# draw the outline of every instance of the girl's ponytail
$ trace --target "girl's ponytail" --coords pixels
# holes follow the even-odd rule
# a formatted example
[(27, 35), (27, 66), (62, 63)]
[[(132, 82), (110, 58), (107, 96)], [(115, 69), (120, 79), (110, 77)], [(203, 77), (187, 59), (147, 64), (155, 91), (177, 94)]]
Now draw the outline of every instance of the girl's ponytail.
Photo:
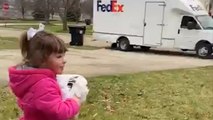
[(29, 48), (29, 44), (30, 40), (29, 42), (27, 35), (27, 32), (26, 32), (22, 34), (20, 40), (20, 47), (23, 58), (24, 61), (28, 60), (27, 59)]

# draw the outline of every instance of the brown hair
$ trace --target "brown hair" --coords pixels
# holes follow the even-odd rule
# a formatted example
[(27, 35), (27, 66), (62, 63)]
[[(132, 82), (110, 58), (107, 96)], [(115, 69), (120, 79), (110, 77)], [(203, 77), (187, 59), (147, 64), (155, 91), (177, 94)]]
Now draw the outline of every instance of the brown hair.
[(68, 50), (67, 49), (64, 43), (61, 39), (50, 33), (48, 33), (44, 31), (40, 31), (34, 35), (34, 37), (29, 40), (27, 38), (27, 33), (25, 33), (21, 36), (20, 43), (21, 52), (23, 57), (23, 63), (21, 64), (26, 64), (31, 66), (34, 67), (38, 67), (53, 53), (64, 53)]

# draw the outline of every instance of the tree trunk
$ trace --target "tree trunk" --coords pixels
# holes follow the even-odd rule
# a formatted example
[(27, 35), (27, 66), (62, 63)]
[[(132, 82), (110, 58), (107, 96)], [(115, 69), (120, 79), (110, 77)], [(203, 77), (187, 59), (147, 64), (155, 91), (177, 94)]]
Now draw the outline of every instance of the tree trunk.
[(60, 11), (59, 14), (60, 17), (62, 21), (63, 25), (63, 30), (66, 31), (67, 31), (67, 13), (69, 6), (73, 6), (71, 5), (73, 4), (75, 0), (63, 0), (62, 2), (62, 6), (61, 4), (62, 7), (59, 7), (58, 10)]
[(63, 21), (63, 31), (67, 31), (67, 18), (65, 16), (62, 21)]
[(48, 24), (49, 24), (49, 15), (46, 14), (45, 17), (45, 23)]
[(49, 4), (50, 6), (49, 0), (45, 0), (45, 23), (48, 24), (49, 24), (49, 21), (50, 13), (49, 10), (50, 12), (49, 8)]
[(51, 15), (52, 20), (53, 20), (54, 14), (54, 10), (55, 9), (51, 8), (51, 13), (50, 11)]
[(63, 22), (63, 31), (67, 31), (67, 8), (65, 8), (64, 13), (64, 15), (62, 19), (64, 20), (62, 20)]
[(26, 1), (22, 0), (20, 2), (21, 12), (23, 20), (25, 17), (25, 2)]
[(63, 31), (67, 31), (67, 11), (69, 3), (69, 0), (67, 0), (65, 3), (65, 8), (63, 12), (63, 18), (62, 16), (63, 26)]
[(22, 7), (21, 9), (22, 13), (22, 18), (25, 19), (25, 10), (23, 6)]

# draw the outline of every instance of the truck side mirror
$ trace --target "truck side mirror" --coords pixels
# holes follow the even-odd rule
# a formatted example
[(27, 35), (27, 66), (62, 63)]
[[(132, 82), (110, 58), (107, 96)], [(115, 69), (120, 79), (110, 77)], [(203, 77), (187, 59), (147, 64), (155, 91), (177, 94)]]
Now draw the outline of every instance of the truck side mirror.
[(189, 21), (187, 24), (187, 29), (192, 30), (190, 29), (195, 29), (195, 25), (196, 26), (194, 22)]

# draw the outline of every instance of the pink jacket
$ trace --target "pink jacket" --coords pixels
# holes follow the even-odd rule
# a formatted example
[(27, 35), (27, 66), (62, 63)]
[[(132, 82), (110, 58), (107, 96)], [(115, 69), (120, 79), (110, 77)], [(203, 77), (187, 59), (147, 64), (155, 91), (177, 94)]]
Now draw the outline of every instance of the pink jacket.
[(9, 84), (14, 94), (16, 95), (19, 107), (20, 107), (24, 114), (21, 120), (66, 120), (73, 117), (79, 112), (79, 106), (77, 102), (75, 100), (71, 99), (67, 99), (66, 101), (62, 101), (62, 98), (60, 89), (56, 81), (56, 75), (51, 71), (47, 69), (35, 69), (21, 70), (17, 70), (16, 67), (10, 67), (9, 70), (9, 77), (10, 79)]

